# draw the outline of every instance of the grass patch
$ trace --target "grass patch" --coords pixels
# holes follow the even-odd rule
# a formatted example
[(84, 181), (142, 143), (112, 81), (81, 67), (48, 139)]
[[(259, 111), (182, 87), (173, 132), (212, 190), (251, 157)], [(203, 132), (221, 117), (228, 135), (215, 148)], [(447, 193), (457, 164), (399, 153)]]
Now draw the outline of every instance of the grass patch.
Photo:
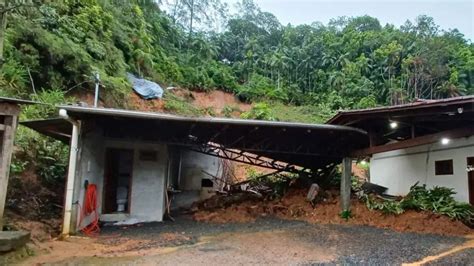
[(176, 95), (172, 93), (165, 93), (163, 98), (164, 100), (164, 109), (169, 112), (175, 114), (186, 116), (200, 116), (204, 114), (203, 110), (197, 108), (193, 105), (192, 105), (191, 101), (184, 98)]
[(329, 111), (325, 108), (316, 106), (297, 106), (285, 105), (281, 103), (272, 103), (271, 106), (272, 112), (276, 120), (281, 121), (293, 122), (310, 123), (323, 123), (335, 114)]

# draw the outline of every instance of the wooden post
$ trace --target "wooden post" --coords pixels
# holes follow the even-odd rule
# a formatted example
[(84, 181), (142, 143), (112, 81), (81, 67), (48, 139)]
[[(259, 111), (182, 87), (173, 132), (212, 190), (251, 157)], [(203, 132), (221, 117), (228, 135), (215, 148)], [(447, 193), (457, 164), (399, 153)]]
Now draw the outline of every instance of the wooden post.
[(0, 136), (2, 139), (0, 143), (0, 231), (2, 231), (3, 225), (3, 217), (6, 199), (9, 177), (9, 172), (12, 152), (13, 150), (13, 145), (14, 137), (16, 129), (17, 121), (17, 115), (8, 115), (3, 117), (3, 134), (0, 133)]
[(2, 231), (3, 225), (3, 217), (7, 191), (8, 186), (11, 157), (13, 150), (13, 143), (16, 130), (18, 116), (20, 112), (20, 108), (17, 104), (4, 103), (0, 103), (0, 122), (2, 130), (0, 132), (0, 231)]
[(352, 159), (348, 157), (344, 157), (342, 163), (342, 171), (340, 192), (341, 196), (341, 208), (343, 212), (346, 211), (350, 210), (350, 197), (351, 187), (352, 163)]

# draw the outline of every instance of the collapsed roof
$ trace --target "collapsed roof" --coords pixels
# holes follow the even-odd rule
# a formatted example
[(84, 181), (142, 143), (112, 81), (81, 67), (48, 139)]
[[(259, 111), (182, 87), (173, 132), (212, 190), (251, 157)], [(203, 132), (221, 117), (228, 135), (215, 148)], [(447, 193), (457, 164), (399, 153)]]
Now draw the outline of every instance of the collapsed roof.
[[(347, 126), (266, 121), (220, 118), (206, 118), (186, 117), (168, 114), (114, 109), (71, 106), (59, 106), (67, 111), (69, 116), (75, 119), (92, 122), (103, 127), (105, 136), (112, 138), (130, 138), (148, 141), (157, 141), (189, 148), (197, 151), (230, 159), (238, 160), (243, 158), (253, 164), (276, 169), (290, 171), (298, 167), (315, 170), (332, 163), (339, 163), (342, 158), (354, 150), (368, 146), (368, 138), (365, 131)], [(62, 119), (23, 122), (22, 124), (44, 134), (63, 141), (68, 141), (71, 131), (71, 127), (68, 122)], [(262, 157), (270, 159), (262, 161)]]

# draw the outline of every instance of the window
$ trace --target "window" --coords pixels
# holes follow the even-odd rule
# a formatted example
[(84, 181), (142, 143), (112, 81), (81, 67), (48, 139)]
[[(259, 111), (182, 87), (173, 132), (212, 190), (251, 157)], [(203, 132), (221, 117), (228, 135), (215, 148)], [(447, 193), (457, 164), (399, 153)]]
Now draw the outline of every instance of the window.
[(438, 175), (452, 175), (453, 173), (453, 160), (443, 160), (441, 161), (435, 161), (435, 174)]

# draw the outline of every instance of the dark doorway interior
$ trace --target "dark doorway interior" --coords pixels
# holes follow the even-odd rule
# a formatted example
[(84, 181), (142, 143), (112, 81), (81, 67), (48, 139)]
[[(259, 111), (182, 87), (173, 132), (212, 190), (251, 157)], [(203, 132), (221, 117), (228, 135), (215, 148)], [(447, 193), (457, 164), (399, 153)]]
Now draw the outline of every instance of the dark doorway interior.
[(130, 209), (130, 200), (132, 179), (133, 167), (133, 150), (121, 149), (107, 149), (106, 154), (106, 165), (104, 182), (103, 213), (107, 214), (121, 212), (129, 213)]
[(168, 188), (170, 189), (179, 190), (180, 188), (180, 179), (181, 157), (181, 149), (178, 147), (169, 145), (168, 149), (169, 153), (168, 159), (169, 157), (168, 166)]
[(469, 199), (469, 203), (472, 205), (474, 205), (474, 157), (468, 157), (467, 160), (468, 178)]

